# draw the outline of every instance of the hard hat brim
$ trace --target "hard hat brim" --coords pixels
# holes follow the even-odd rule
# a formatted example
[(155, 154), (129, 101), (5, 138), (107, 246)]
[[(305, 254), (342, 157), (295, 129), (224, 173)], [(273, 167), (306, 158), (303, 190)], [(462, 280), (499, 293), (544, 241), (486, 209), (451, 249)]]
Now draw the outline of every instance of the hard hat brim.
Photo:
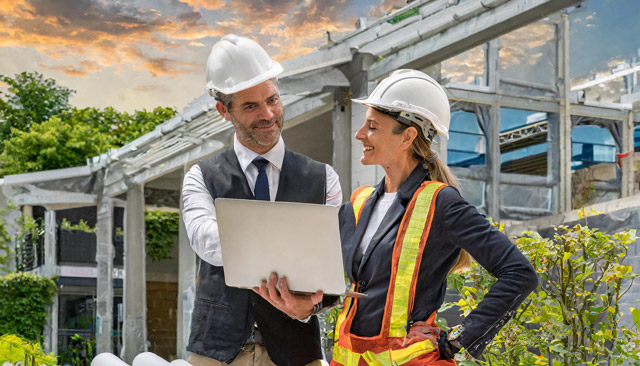
[(244, 81), (233, 86), (234, 87), (227, 88), (215, 86), (211, 80), (207, 83), (205, 88), (208, 94), (212, 95), (211, 91), (218, 91), (222, 93), (227, 95), (232, 94), (248, 89), (261, 83), (276, 77), (283, 72), (283, 69), (279, 62), (274, 62), (273, 67), (269, 71), (257, 76), (257, 77)]
[[(359, 99), (351, 99), (352, 102), (364, 105), (368, 107), (374, 107), (383, 109), (388, 110), (393, 112), (395, 111), (400, 112), (404, 110), (393, 106), (391, 106), (386, 104), (380, 103), (378, 101), (367, 98), (363, 98)], [(427, 119), (430, 123), (440, 135), (444, 136), (448, 140), (449, 138), (448, 131), (442, 128), (439, 123), (432, 123), (432, 116), (417, 112), (418, 111), (412, 111), (412, 113), (416, 113)]]

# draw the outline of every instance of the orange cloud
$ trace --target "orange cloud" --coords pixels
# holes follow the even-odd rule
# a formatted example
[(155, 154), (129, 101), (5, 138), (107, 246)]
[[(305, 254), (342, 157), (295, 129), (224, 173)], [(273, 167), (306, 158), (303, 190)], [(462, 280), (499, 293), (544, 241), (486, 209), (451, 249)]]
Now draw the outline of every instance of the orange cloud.
[(39, 66), (53, 70), (64, 72), (67, 75), (73, 77), (81, 77), (85, 76), (89, 73), (99, 71), (100, 67), (95, 63), (91, 61), (83, 60), (77, 65), (68, 65), (48, 66), (41, 63)]
[(179, 0), (179, 2), (186, 4), (194, 8), (195, 9), (218, 9), (222, 7), (226, 2), (225, 0)]

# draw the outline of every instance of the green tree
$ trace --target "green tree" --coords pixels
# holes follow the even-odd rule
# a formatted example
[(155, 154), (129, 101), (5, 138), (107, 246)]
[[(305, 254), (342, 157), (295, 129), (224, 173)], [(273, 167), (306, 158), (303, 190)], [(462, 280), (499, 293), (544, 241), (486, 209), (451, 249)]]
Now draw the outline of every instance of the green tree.
[(111, 147), (120, 147), (155, 129), (156, 126), (174, 116), (176, 112), (173, 108), (166, 107), (156, 107), (153, 111), (141, 110), (137, 110), (131, 115), (125, 112), (120, 112), (111, 107), (108, 107), (102, 110), (95, 108), (74, 109), (68, 119), (72, 125), (87, 125), (94, 129), (97, 134), (101, 134), (103, 142)]
[(123, 120), (116, 131), (117, 135), (116, 146), (123, 146), (149, 132), (153, 131), (157, 125), (173, 117), (177, 113), (173, 108), (157, 107), (151, 111), (144, 110), (138, 110), (129, 118)]
[(5, 142), (5, 148), (0, 158), (3, 162), (0, 174), (6, 175), (63, 168), (85, 164), (87, 158), (103, 152), (110, 146), (109, 144), (101, 145), (99, 141), (100, 137), (90, 126), (79, 124), (73, 125), (60, 119), (59, 115), (55, 116), (45, 122), (33, 125), (29, 132), (12, 129), (13, 137)]
[(0, 153), (3, 149), (3, 141), (13, 136), (13, 130), (28, 131), (32, 125), (46, 121), (53, 116), (62, 114), (70, 110), (69, 98), (76, 92), (68, 88), (58, 85), (54, 79), (45, 79), (42, 74), (35, 72), (23, 72), (12, 77), (0, 74), (0, 83), (7, 84), (7, 93), (0, 92)]

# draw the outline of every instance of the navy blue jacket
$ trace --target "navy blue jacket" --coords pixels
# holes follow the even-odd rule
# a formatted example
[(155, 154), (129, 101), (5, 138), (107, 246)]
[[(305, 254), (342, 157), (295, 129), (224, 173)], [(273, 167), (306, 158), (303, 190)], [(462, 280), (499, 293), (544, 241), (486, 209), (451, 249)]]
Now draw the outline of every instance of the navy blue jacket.
[[(319, 324), (315, 316), (307, 323), (292, 319), (275, 308), (251, 290), (228, 287), (225, 283), (223, 267), (214, 266), (200, 260), (200, 266), (196, 295), (192, 317), (190, 338), (187, 350), (228, 364), (233, 361), (252, 332), (254, 321), (258, 325), (269, 355), (272, 361), (279, 366), (300, 366), (322, 358)], [(302, 202), (324, 204), (326, 197), (326, 165), (287, 150), (285, 154), (275, 201)], [(199, 163), (207, 189), (213, 198), (226, 198), (249, 199), (254, 198), (234, 151), (230, 149)]]
[[(471, 205), (463, 199), (454, 187), (444, 187), (437, 196), (434, 217), (419, 270), (414, 308), (407, 325), (417, 321), (426, 321), (430, 314), (439, 309), (444, 300), (447, 286), (446, 276), (456, 260), (461, 249), (466, 250), (481, 265), (497, 278), (497, 282), (493, 285), (480, 304), (462, 322), (465, 329), (458, 339), (472, 356), (478, 357), (500, 329), (514, 313), (518, 306), (538, 285), (538, 277), (531, 264), (508, 238), (497, 230)], [(350, 279), (359, 285), (360, 292), (367, 293), (368, 297), (359, 299), (357, 312), (353, 321), (351, 333), (361, 336), (374, 336), (380, 333), (386, 298), (390, 280), (393, 249), (401, 221), (407, 206), (420, 184), (430, 179), (428, 169), (420, 163), (399, 189), (397, 196), (372, 239), (357, 269), (354, 265), (354, 258), (371, 217), (374, 205), (384, 193), (384, 179), (378, 184), (369, 200), (365, 204), (356, 228), (352, 203), (345, 204), (340, 211), (341, 235), (345, 270)]]

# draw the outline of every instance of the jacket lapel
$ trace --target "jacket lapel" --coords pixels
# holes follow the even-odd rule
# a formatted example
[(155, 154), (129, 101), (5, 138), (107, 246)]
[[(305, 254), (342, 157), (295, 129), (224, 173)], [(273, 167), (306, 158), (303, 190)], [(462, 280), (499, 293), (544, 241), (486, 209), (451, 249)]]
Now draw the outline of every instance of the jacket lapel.
[[(405, 206), (396, 198), (385, 215), (380, 225), (372, 238), (370, 243), (367, 248), (361, 261), (358, 273), (361, 271), (373, 251), (386, 236), (397, 226), (399, 226), (405, 211)], [(395, 237), (391, 239), (395, 242)]]
[(384, 178), (383, 181), (377, 186), (369, 199), (365, 203), (354, 232), (352, 239), (348, 244), (352, 246), (348, 249), (349, 257), (345, 260), (352, 269), (352, 277), (357, 279), (358, 268), (354, 268), (353, 261), (357, 253), (360, 243), (361, 242), (371, 217), (375, 203), (381, 195), (383, 191)]
[[(361, 261), (359, 268), (353, 270), (355, 277), (361, 272), (371, 254), (390, 231), (399, 226), (407, 207), (415, 192), (423, 181), (430, 180), (430, 176), (427, 166), (419, 163), (407, 179), (403, 182), (398, 190), (398, 195), (384, 217), (379, 227), (373, 237)], [(384, 178), (378, 185), (374, 193), (365, 206), (354, 236), (355, 247), (353, 253), (355, 254), (368, 225), (376, 201), (381, 197), (384, 192)], [(394, 246), (396, 238), (391, 238)], [(366, 211), (368, 216), (364, 217)]]

